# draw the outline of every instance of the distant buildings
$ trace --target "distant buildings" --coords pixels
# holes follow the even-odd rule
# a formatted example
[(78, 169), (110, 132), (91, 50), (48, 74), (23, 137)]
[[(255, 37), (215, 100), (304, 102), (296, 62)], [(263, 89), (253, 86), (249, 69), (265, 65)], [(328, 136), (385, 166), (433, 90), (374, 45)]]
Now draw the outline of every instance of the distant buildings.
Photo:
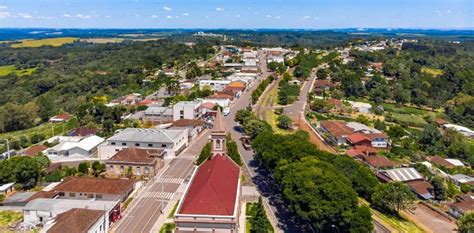
[(396, 169), (382, 170), (377, 173), (377, 177), (384, 182), (390, 182), (394, 181), (398, 182), (402, 182), (408, 185), (412, 191), (420, 197), (424, 199), (430, 199), (434, 198), (434, 189), (432, 185), (424, 179), (424, 177), (414, 168), (394, 168)]
[(51, 225), (47, 225), (42, 231), (48, 233), (63, 233), (67, 228), (67, 232), (77, 232), (104, 233), (108, 232), (109, 227), (107, 223), (108, 222), (106, 212), (105, 210), (85, 209), (78, 208), (74, 208), (65, 212), (58, 214)]
[(191, 120), (198, 119), (202, 116), (203, 112), (201, 106), (203, 101), (199, 100), (195, 100), (197, 101), (181, 101), (177, 103), (172, 107), (173, 111), (173, 121), (176, 121), (182, 119), (187, 119)]
[(360, 123), (356, 122), (348, 122), (328, 120), (326, 121), (321, 121), (320, 124), (319, 129), (327, 138), (331, 142), (337, 145), (344, 145), (349, 144), (354, 146), (363, 145), (369, 146), (377, 148), (385, 148), (389, 146), (389, 140), (388, 136), (377, 130)]
[(135, 93), (128, 95), (112, 100), (107, 106), (112, 106), (121, 105), (128, 106), (132, 106), (136, 105), (143, 100), (142, 95), (138, 93)]
[(93, 135), (95, 136), (84, 137), (80, 137), (60, 136), (56, 138), (59, 143), (51, 148), (44, 150), (49, 158), (54, 161), (56, 160), (73, 159), (86, 159), (97, 155), (97, 147), (106, 139)]
[(49, 121), (55, 123), (66, 122), (70, 120), (72, 116), (70, 114), (66, 113), (62, 113), (60, 114), (55, 116), (49, 119)]
[(206, 87), (208, 87), (213, 91), (223, 91), (227, 85), (228, 85), (232, 82), (228, 80), (200, 80), (199, 82), (199, 86), (201, 90)]

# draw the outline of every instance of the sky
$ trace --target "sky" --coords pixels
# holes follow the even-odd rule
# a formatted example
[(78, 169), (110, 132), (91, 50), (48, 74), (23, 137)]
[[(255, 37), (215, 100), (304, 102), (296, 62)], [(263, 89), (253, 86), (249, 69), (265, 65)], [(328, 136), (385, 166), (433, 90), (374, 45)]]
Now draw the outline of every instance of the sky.
[(159, 28), (233, 28), (252, 29), (256, 28), (313, 29), (344, 28), (432, 28), (445, 29), (456, 28), (463, 29), (474, 29), (474, 0), (0, 0), (0, 28)]

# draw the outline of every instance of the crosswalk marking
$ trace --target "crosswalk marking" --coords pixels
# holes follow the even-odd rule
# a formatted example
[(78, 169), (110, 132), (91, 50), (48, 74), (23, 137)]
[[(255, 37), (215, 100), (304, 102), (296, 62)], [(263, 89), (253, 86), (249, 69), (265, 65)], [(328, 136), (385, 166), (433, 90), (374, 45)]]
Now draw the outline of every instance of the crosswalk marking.
[(178, 178), (159, 178), (157, 182), (160, 183), (165, 183), (180, 184), (184, 181), (184, 179)]
[(146, 192), (141, 196), (144, 198), (154, 198), (158, 199), (171, 200), (171, 199), (174, 194), (175, 193), (169, 192)]

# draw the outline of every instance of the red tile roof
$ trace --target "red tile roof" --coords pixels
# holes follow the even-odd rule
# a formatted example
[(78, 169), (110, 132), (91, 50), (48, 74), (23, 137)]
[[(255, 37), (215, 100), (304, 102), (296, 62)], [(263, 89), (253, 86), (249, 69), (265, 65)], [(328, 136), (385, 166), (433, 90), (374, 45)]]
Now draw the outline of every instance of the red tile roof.
[(346, 140), (352, 144), (357, 144), (361, 143), (365, 141), (369, 143), (372, 141), (364, 134), (360, 133), (354, 133), (356, 134), (352, 134), (347, 137), (346, 136)]
[(57, 215), (55, 219), (54, 224), (51, 228), (47, 230), (47, 233), (61, 233), (65, 232), (72, 233), (79, 233), (88, 232), (97, 222), (105, 213), (105, 211), (101, 210), (82, 209), (76, 208), (67, 211), (63, 213)]
[(101, 129), (87, 128), (77, 128), (69, 133), (69, 136), (87, 136), (96, 135), (100, 130)]
[(121, 195), (129, 192), (133, 190), (134, 181), (125, 179), (116, 179), (100, 178), (78, 177), (68, 177), (62, 182), (60, 184), (53, 188), (53, 191), (58, 192), (70, 192), (91, 193), (114, 194)]
[(443, 158), (439, 156), (433, 156), (429, 158), (430, 161), (435, 164), (438, 165), (448, 168), (454, 168), (455, 166)]
[(206, 123), (205, 122), (201, 120), (191, 119), (180, 119), (175, 121), (174, 121), (170, 127), (192, 127), (194, 128), (198, 126), (202, 126)]
[(53, 117), (53, 118), (60, 119), (64, 120), (65, 121), (69, 120), (71, 117), (71, 115), (67, 113), (62, 113), (60, 114), (59, 114)]
[(210, 99), (227, 99), (231, 100), (233, 99), (233, 95), (232, 95), (225, 93), (221, 92), (218, 92), (214, 93), (215, 94), (209, 96), (209, 97), (206, 98)]
[(424, 180), (416, 180), (407, 182), (406, 181), (407, 185), (411, 188), (411, 190), (421, 196), (430, 195), (434, 192), (433, 191), (434, 187), (428, 182)]
[(44, 151), (45, 150), (49, 148), (43, 145), (35, 145), (33, 146), (32, 146), (27, 149), (23, 152), (24, 155), (31, 156), (35, 156), (40, 152)]
[(208, 103), (204, 103), (200, 106), (203, 108), (205, 108), (211, 110), (215, 107), (215, 104), (211, 102), (206, 102)]
[(357, 156), (360, 158), (372, 167), (376, 168), (389, 167), (393, 167), (397, 165), (398, 165), (398, 163), (390, 160), (387, 158), (383, 156), (369, 156), (364, 155), (360, 156)]
[(315, 80), (314, 85), (315, 88), (328, 87), (333, 87), (336, 85), (329, 80)]
[(325, 128), (332, 136), (338, 137), (350, 135), (353, 133), (353, 129), (347, 126), (346, 127), (346, 123), (342, 121), (335, 121), (329, 120), (327, 121), (322, 121), (320, 122), (321, 126)]
[(359, 145), (361, 146), (356, 146), (348, 150), (347, 150), (346, 154), (352, 157), (354, 157), (360, 155), (365, 155), (374, 154), (374, 156), (377, 152), (377, 150), (375, 148), (363, 145)]
[(227, 155), (216, 155), (210, 160), (208, 160), (201, 165), (196, 172), (185, 195), (178, 214), (201, 215), (221, 215), (232, 216), (236, 207), (236, 201), (239, 190), (240, 169)]
[(152, 164), (156, 162), (157, 158), (163, 156), (164, 151), (161, 149), (143, 149), (132, 147), (121, 150), (108, 160), (106, 162), (119, 163), (123, 163), (146, 164)]

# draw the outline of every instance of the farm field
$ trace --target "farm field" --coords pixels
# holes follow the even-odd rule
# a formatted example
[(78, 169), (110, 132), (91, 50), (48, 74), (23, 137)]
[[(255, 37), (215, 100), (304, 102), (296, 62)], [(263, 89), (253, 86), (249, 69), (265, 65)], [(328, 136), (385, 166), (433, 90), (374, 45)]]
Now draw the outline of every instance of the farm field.
[(86, 38), (84, 39), (80, 39), (81, 42), (92, 43), (98, 44), (113, 43), (119, 43), (124, 41), (124, 39), (122, 38)]
[(15, 67), (15, 65), (8, 65), (6, 66), (0, 66), (0, 77), (3, 76), (10, 75), (8, 74), (15, 73), (17, 76), (30, 75), (37, 69), (35, 68), (22, 69), (20, 70)]
[(41, 39), (37, 40), (21, 40), (20, 43), (10, 45), (13, 48), (33, 47), (50, 46), (58, 47), (65, 44), (72, 43), (77, 40), (78, 40), (78, 38), (70, 37), (62, 37), (58, 38)]

